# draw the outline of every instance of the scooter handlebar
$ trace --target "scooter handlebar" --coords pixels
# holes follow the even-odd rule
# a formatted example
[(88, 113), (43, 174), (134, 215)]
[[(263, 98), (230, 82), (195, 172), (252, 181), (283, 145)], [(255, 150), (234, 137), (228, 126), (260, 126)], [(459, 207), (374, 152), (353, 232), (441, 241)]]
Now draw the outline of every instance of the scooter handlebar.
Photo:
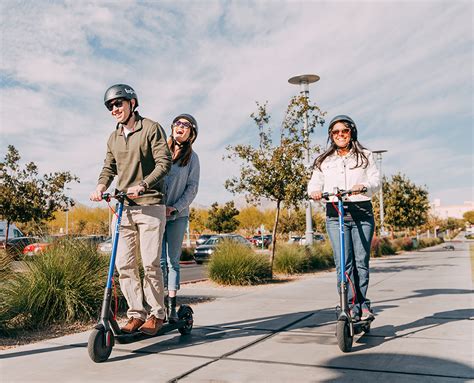
[[(346, 190), (338, 189), (337, 192), (333, 193), (330, 193), (326, 192), (322, 194), (322, 198), (327, 200), (330, 198), (328, 197), (337, 196), (338, 198), (342, 198), (343, 196), (350, 195), (351, 195), (355, 192), (351, 190)], [(365, 187), (356, 193), (363, 193), (367, 192), (367, 188)]]
[[(135, 194), (133, 193), (119, 192), (115, 194), (109, 193), (103, 193), (102, 195), (102, 199), (108, 201), (109, 201), (113, 198), (114, 199), (123, 199), (128, 196), (131, 195)], [(143, 196), (143, 192), (139, 192), (138, 194)]]

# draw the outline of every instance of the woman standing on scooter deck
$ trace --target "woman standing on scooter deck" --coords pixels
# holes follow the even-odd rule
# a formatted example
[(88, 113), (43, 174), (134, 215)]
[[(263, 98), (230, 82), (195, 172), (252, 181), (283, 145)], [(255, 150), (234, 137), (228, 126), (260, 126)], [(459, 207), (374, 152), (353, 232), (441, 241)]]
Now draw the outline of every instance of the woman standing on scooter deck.
[(189, 114), (180, 114), (174, 118), (171, 127), (171, 134), (167, 141), (172, 155), (172, 167), (165, 179), (166, 201), (166, 215), (167, 221), (162, 243), (161, 266), (164, 278), (164, 285), (168, 292), (169, 323), (174, 323), (179, 319), (176, 310), (176, 299), (177, 292), (180, 288), (180, 258), (182, 250), (182, 244), (189, 217), (189, 206), (197, 195), (199, 185), (200, 167), (198, 155), (193, 151), (192, 146), (198, 135), (198, 125), (194, 117)]
[[(308, 185), (308, 195), (315, 200), (321, 200), (323, 192), (333, 193), (336, 187), (343, 190), (352, 190), (352, 195), (344, 198), (344, 226), (346, 265), (346, 270), (349, 280), (348, 300), (352, 318), (356, 320), (365, 320), (373, 317), (367, 293), (369, 282), (369, 269), (370, 249), (375, 225), (371, 197), (380, 188), (380, 176), (372, 153), (359, 143), (356, 124), (351, 118), (345, 115), (338, 115), (331, 120), (328, 131), (328, 149), (315, 160), (311, 179)], [(338, 280), (338, 290), (340, 286), (340, 252), (339, 225), (337, 205), (337, 198), (333, 197), (326, 205), (326, 228), (332, 245)], [(360, 194), (366, 188), (367, 192)]]

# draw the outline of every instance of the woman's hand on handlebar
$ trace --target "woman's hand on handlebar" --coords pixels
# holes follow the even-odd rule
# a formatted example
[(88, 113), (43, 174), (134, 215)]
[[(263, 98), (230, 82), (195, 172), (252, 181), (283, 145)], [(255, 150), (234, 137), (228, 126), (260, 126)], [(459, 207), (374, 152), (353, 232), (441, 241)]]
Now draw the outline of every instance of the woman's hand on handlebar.
[(364, 193), (368, 190), (367, 189), (363, 184), (357, 184), (352, 187), (351, 192), (353, 194), (359, 194)]
[(320, 191), (316, 191), (318, 192), (312, 192), (310, 195), (311, 199), (315, 200), (316, 201), (321, 200), (322, 198), (322, 194), (324, 194)]
[(102, 197), (103, 191), (104, 193), (106, 189), (105, 185), (103, 185), (99, 184), (98, 186), (97, 184), (96, 190), (90, 194), (90, 197), (89, 197), (91, 201), (102, 201), (103, 198)]

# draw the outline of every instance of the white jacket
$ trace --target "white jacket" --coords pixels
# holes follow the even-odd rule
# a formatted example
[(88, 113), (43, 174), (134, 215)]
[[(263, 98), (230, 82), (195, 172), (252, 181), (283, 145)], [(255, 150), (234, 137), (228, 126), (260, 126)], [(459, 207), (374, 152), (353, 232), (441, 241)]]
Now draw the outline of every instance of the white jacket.
[[(379, 170), (376, 165), (373, 153), (367, 150), (363, 150), (368, 159), (368, 164), (366, 168), (360, 166), (356, 168), (352, 169), (356, 164), (356, 157), (352, 149), (346, 156), (340, 156), (335, 152), (331, 155), (327, 157), (321, 165), (321, 170), (314, 168), (312, 175), (307, 188), (308, 196), (313, 192), (323, 191), (322, 192), (333, 193), (336, 187), (345, 190), (350, 190), (354, 185), (361, 184), (368, 188), (366, 193), (349, 196), (347, 200), (352, 202), (367, 201), (371, 200), (371, 196), (379, 190), (381, 182)], [(338, 201), (334, 196), (333, 201)]]

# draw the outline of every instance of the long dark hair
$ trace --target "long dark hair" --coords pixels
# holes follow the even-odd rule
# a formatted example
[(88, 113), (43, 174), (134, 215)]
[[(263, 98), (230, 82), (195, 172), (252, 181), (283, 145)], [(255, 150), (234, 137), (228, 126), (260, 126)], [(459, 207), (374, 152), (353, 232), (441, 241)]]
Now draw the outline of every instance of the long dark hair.
[(180, 144), (174, 138), (172, 133), (168, 139), (168, 145), (172, 155), (173, 164), (178, 163), (180, 167), (186, 166), (189, 162), (191, 158), (192, 152), (192, 145), (193, 139), (195, 134), (194, 129), (191, 129), (190, 135), (184, 143)]
[[(357, 139), (353, 139), (354, 134), (353, 133), (354, 129), (351, 124), (346, 121), (338, 121), (344, 124), (347, 128), (351, 129), (351, 139), (349, 143), (349, 150), (352, 150), (356, 157), (356, 165), (352, 169), (359, 167), (367, 168), (368, 164), (368, 159), (364, 152), (366, 149)], [(329, 130), (327, 143), (328, 147), (326, 151), (316, 158), (312, 167), (321, 170), (321, 166), (325, 159), (337, 151), (338, 147), (337, 146), (332, 138), (332, 126)]]

